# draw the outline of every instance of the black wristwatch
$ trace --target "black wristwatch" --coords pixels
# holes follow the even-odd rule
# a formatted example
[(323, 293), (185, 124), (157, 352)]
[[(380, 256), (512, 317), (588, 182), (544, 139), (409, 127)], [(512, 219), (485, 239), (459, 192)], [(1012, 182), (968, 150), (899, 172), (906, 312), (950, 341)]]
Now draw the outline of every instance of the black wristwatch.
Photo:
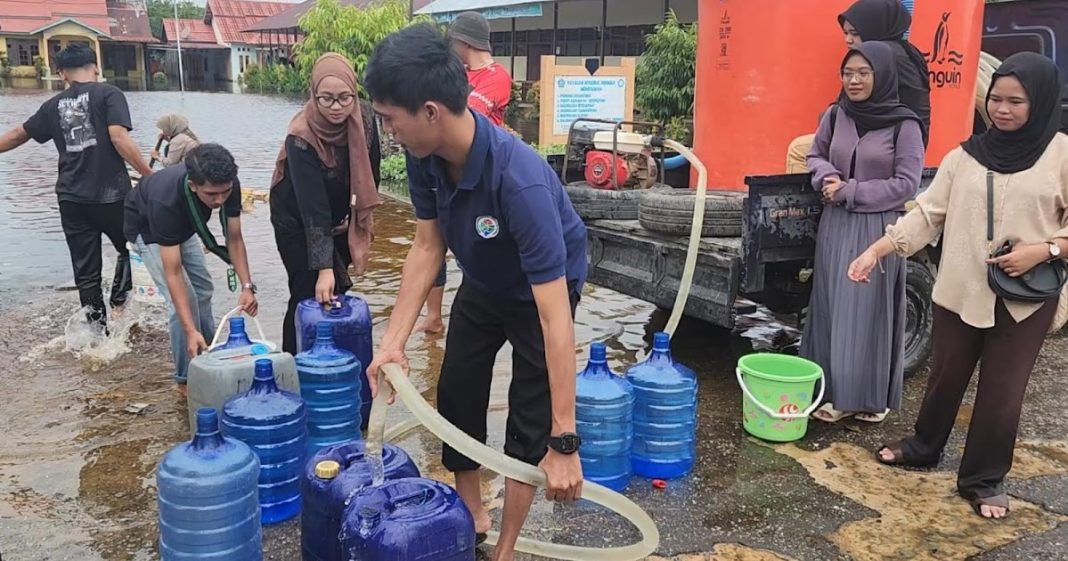
[(581, 437), (575, 433), (567, 432), (557, 436), (551, 436), (549, 439), (549, 447), (561, 454), (568, 455), (576, 453), (579, 449), (581, 445)]

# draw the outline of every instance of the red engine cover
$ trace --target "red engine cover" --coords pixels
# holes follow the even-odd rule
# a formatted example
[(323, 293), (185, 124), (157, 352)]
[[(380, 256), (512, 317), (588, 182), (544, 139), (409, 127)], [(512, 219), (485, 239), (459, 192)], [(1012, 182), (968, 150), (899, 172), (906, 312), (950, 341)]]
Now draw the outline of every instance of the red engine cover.
[(585, 179), (593, 188), (613, 190), (622, 188), (627, 182), (629, 178), (628, 165), (623, 157), (615, 157), (616, 175), (614, 187), (613, 184), (613, 154), (609, 152), (591, 150), (586, 153)]

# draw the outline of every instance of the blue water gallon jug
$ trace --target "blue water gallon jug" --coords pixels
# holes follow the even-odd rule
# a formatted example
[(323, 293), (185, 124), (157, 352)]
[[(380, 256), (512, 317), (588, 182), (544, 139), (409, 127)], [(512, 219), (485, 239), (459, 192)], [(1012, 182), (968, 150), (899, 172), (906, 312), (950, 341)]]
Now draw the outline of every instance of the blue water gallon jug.
[(257, 457), (247, 445), (220, 432), (216, 409), (198, 409), (196, 417), (196, 433), (192, 441), (180, 444), (166, 454), (157, 469), (156, 478), (158, 494), (160, 545), (159, 550), (162, 561), (226, 560), (231, 561), (262, 561), (260, 509), (257, 488), (260, 466)]
[(226, 342), (217, 346), (212, 348), (211, 351), (217, 351), (236, 348), (253, 345), (254, 343), (247, 334), (244, 317), (236, 316), (229, 319), (229, 334)]
[[(362, 366), (361, 375), (365, 378), (366, 370), (373, 358), (372, 320), (368, 304), (361, 298), (347, 294), (338, 297), (331, 306), (325, 307), (313, 299), (302, 301), (298, 306), (295, 319), (296, 325), (298, 352), (308, 349), (313, 345), (317, 336), (316, 327), (320, 322), (328, 322), (334, 325), (334, 339), (337, 346), (355, 354)], [(361, 429), (366, 429), (371, 405), (370, 387), (365, 382), (361, 387)]]
[(580, 456), (584, 478), (620, 492), (627, 487), (632, 473), (631, 461), (632, 425), (634, 394), (629, 382), (623, 377), (615, 374), (607, 366), (605, 343), (596, 342), (591, 345), (589, 362), (586, 368), (578, 374), (576, 385), (576, 414), (577, 432), (582, 440)]
[(646, 360), (630, 368), (625, 375), (634, 390), (633, 439), (631, 456), (633, 472), (643, 477), (665, 479), (684, 476), (692, 469), (695, 459), (697, 382), (695, 372), (672, 359), (670, 348), (670, 339), (668, 333), (658, 332), (654, 334), (653, 351)]
[(273, 372), (273, 364), (270, 360), (262, 359), (255, 362), (255, 377), (249, 390), (227, 401), (224, 406), (221, 428), (224, 435), (240, 440), (250, 446), (260, 460), (259, 491), (262, 524), (273, 524), (294, 518), (301, 510), (300, 480), (307, 447), (306, 407), (300, 396), (278, 389)]
[(386, 482), (378, 487), (369, 487), (357, 493), (346, 510), (341, 533), (343, 548), (349, 559), (365, 561), (409, 561), (418, 560), (451, 561), (475, 561), (475, 537), (473, 516), (454, 489), (440, 482), (419, 478), (407, 478)]
[(317, 337), (313, 345), (296, 356), (296, 367), (300, 382), (300, 391), (307, 407), (308, 421), (308, 456), (312, 455), (324, 447), (361, 438), (361, 389), (363, 385), (362, 365), (354, 354), (335, 345), (333, 334), (336, 324), (322, 321), (316, 328)]
[[(360, 439), (322, 449), (306, 462), (301, 484), (303, 498), (302, 525), (302, 561), (350, 561), (343, 553), (338, 537), (345, 508), (354, 494), (370, 484), (372, 480), (371, 470), (364, 456), (364, 442)], [(401, 448), (385, 443), (382, 455), (385, 480), (419, 477), (419, 470), (412, 460)]]

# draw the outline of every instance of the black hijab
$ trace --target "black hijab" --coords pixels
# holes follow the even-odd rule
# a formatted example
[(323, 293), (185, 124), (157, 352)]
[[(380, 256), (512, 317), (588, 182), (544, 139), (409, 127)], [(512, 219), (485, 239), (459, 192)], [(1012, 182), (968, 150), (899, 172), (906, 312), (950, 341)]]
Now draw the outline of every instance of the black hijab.
[(1009, 56), (995, 72), (987, 96), (987, 100), (999, 77), (1014, 76), (1020, 81), (1029, 98), (1030, 112), (1028, 121), (1021, 129), (1011, 132), (1002, 131), (993, 126), (982, 134), (974, 135), (962, 144), (963, 149), (988, 169), (1001, 173), (1014, 173), (1031, 168), (1038, 160), (1056, 135), (1060, 126), (1061, 116), (1060, 100), (1062, 83), (1058, 68), (1052, 60), (1036, 53), (1024, 52)]
[(926, 59), (918, 49), (904, 38), (912, 23), (912, 18), (900, 0), (858, 0), (844, 12), (838, 16), (839, 25), (843, 27), (846, 20), (855, 28), (863, 42), (876, 41), (883, 41), (897, 43), (901, 46), (924, 78), (928, 75), (928, 68)]
[(916, 113), (900, 102), (898, 94), (898, 84), (897, 71), (891, 47), (881, 42), (865, 42), (848, 52), (842, 62), (840, 69), (844, 69), (849, 59), (858, 53), (869, 62), (874, 72), (871, 96), (866, 101), (854, 102), (848, 98), (844, 85), (838, 104), (850, 118), (856, 122), (861, 131), (871, 131), (889, 127), (906, 120), (914, 120), (922, 127), (922, 123)]

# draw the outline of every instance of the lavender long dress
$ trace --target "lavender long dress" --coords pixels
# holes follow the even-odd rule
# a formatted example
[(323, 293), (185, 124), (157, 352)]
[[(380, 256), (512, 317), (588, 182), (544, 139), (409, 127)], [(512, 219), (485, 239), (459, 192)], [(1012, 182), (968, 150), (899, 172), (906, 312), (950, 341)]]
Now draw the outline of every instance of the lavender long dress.
[[(900, 408), (903, 376), (903, 342), (905, 322), (905, 260), (895, 255), (888, 256), (873, 273), (870, 284), (855, 284), (847, 278), (848, 265), (902, 215), (905, 203), (916, 195), (922, 172), (924, 149), (919, 125), (913, 121), (902, 122), (895, 148), (893, 127), (871, 131), (860, 139), (854, 121), (838, 108), (832, 143), (829, 116), (824, 116), (808, 159), (815, 189), (821, 188), (824, 177), (836, 175), (849, 182), (836, 195), (835, 203), (825, 205), (818, 232), (813, 291), (799, 354), (821, 365), (828, 379), (825, 400), (841, 411), (874, 412)], [(851, 178), (850, 171), (854, 149), (857, 161)]]

